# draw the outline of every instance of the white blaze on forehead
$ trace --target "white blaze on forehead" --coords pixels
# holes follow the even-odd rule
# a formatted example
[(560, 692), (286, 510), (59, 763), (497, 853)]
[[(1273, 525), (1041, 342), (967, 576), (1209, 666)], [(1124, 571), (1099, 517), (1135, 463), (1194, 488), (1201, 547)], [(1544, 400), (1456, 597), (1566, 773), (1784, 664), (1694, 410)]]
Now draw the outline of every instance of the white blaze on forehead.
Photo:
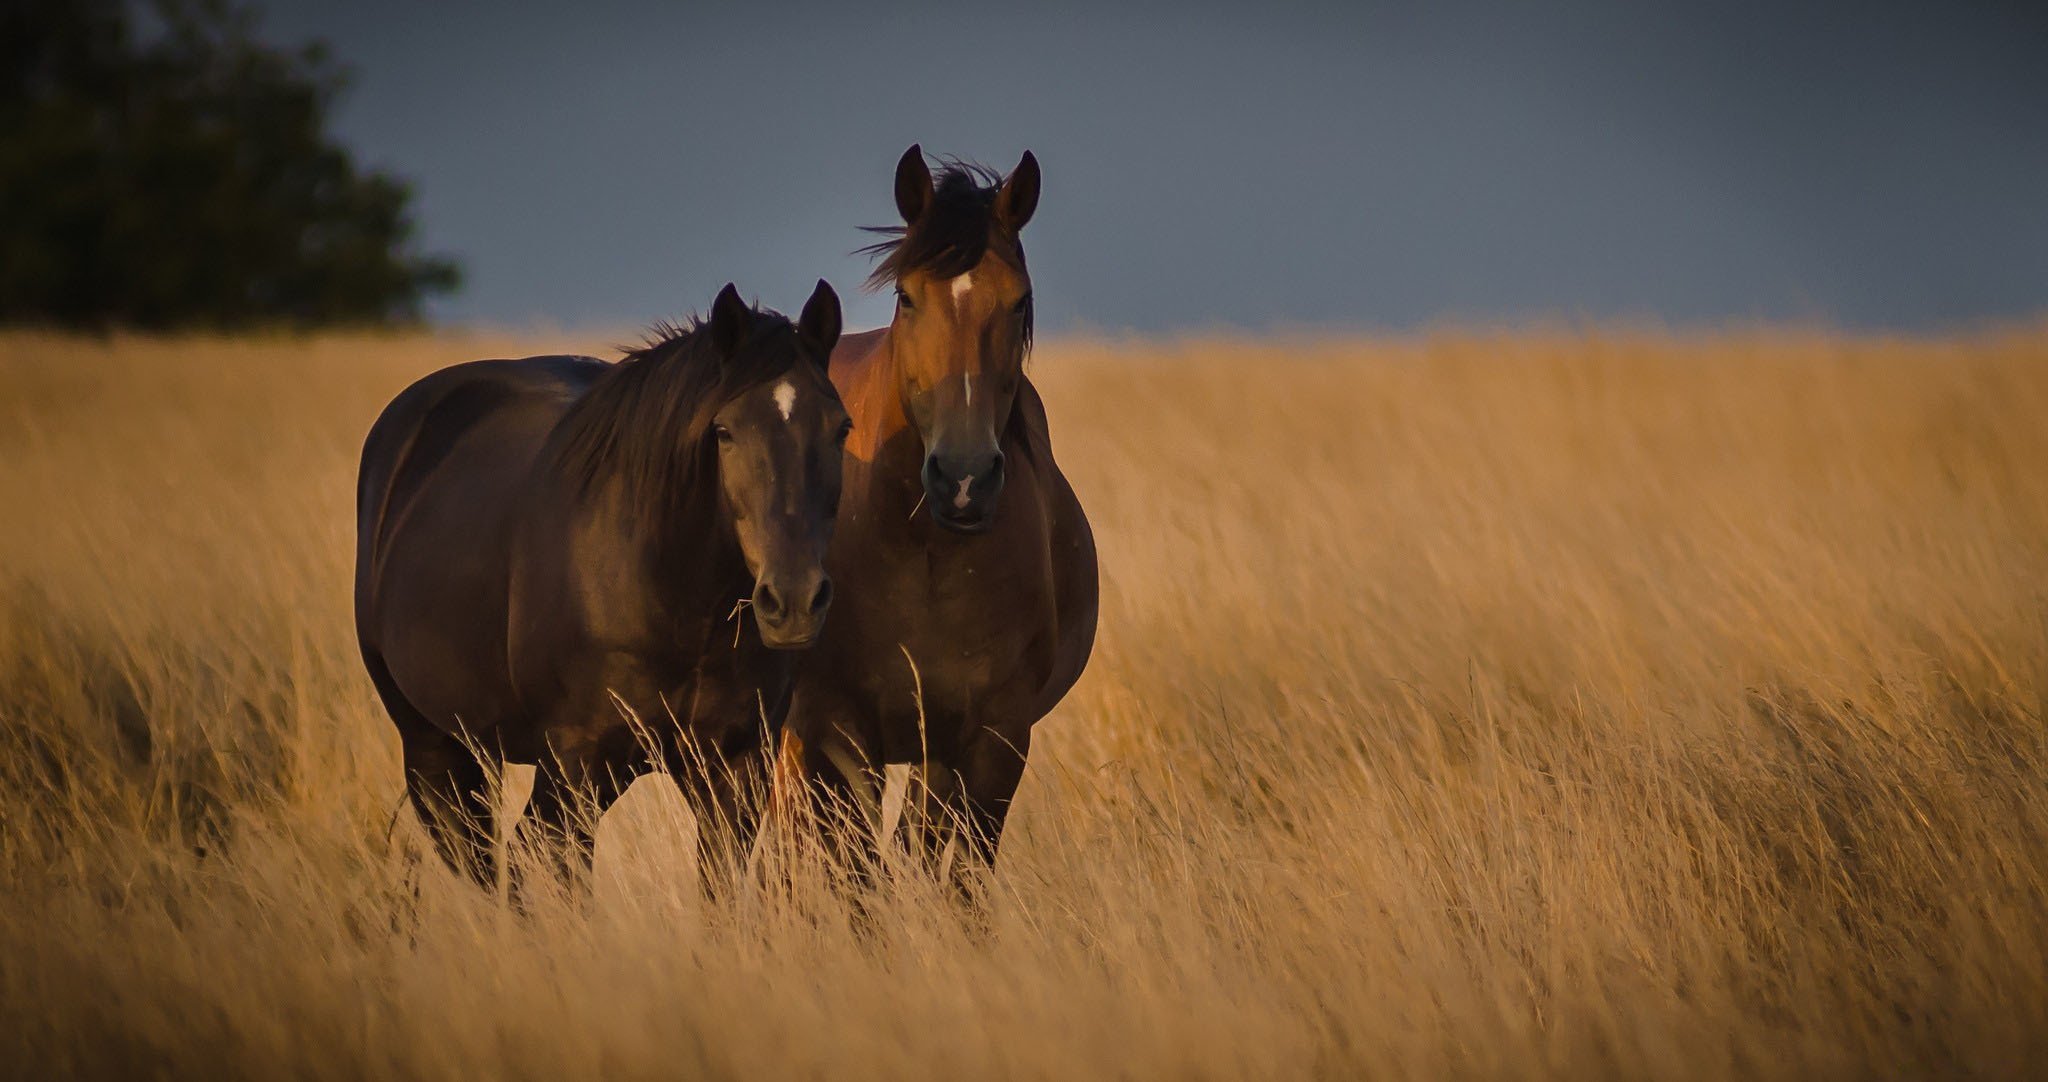
[(969, 475), (958, 482), (958, 491), (953, 499), (953, 503), (956, 509), (965, 509), (970, 504), (969, 489), (974, 479), (974, 475)]
[(784, 420), (788, 421), (791, 417), (797, 393), (796, 389), (791, 382), (784, 380), (773, 389), (773, 399)]
[(951, 282), (951, 293), (953, 300), (956, 305), (965, 297), (972, 287), (971, 272), (967, 272), (955, 277)]

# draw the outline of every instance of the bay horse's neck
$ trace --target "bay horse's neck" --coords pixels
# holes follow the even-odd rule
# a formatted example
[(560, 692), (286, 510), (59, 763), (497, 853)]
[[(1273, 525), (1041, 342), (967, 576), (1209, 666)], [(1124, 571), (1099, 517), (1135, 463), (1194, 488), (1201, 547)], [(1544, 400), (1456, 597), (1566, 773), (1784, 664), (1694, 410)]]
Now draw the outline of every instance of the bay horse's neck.
[(849, 442), (851, 454), (879, 479), (916, 481), (922, 462), (922, 442), (905, 408), (901, 366), (895, 353), (892, 328), (884, 329), (873, 342), (865, 358), (854, 358), (851, 376), (838, 387), (842, 401), (854, 420), (854, 432)]

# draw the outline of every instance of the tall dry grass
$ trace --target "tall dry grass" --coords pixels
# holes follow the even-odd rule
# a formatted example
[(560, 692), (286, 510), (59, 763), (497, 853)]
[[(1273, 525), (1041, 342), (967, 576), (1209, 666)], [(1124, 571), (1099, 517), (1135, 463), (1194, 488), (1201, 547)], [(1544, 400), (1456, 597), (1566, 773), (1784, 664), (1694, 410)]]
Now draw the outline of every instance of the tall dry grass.
[(159, 342), (0, 336), (0, 1057), (15, 1074), (391, 1077), (1631, 1077), (2021, 1075), (2048, 1053), (2048, 637), (2048, 332), (1912, 343), (1759, 332), (1698, 339), (1620, 333), (1436, 336), (1407, 342), (1047, 344), (1036, 363), (1061, 455), (1098, 528), (1106, 583), (1101, 639), (1087, 677), (1043, 729), (990, 897), (990, 935), (973, 936), (931, 884), (900, 876), (883, 890), (866, 940), (824, 896), (700, 903), (691, 873), (688, 816), (671, 789), (644, 780), (603, 824), (593, 902), (522, 918), (416, 858), (421, 835), (399, 803), (398, 749), (355, 658), (348, 612), (354, 453), (375, 410), (411, 377), (445, 362), (579, 344), (377, 337)]

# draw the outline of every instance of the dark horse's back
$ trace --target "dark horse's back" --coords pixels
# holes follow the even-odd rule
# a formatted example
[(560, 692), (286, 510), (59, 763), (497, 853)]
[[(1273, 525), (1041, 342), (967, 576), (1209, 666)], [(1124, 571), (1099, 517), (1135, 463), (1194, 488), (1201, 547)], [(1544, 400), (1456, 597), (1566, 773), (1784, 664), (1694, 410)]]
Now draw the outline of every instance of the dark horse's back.
[(514, 708), (506, 645), (509, 569), (516, 508), (547, 438), (568, 408), (610, 365), (589, 357), (547, 356), (515, 360), (481, 360), (436, 371), (411, 385), (384, 409), (365, 441), (359, 477), (355, 609), (359, 644), (377, 689), (402, 731), (425, 724), (478, 739), (493, 731)]

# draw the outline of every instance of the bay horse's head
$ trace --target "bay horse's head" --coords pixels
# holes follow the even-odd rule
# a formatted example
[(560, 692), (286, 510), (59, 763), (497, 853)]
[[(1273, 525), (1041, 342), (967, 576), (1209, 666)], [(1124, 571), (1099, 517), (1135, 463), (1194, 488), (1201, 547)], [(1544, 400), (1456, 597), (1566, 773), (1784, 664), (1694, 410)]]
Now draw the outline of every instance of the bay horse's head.
[(840, 498), (842, 448), (852, 426), (827, 373), (827, 362), (842, 330), (838, 295), (821, 279), (793, 328), (783, 317), (753, 312), (729, 283), (715, 301), (705, 329), (729, 373), (708, 425), (724, 513), (755, 582), (750, 605), (764, 645), (791, 650), (809, 645), (822, 630), (833, 592), (823, 565)]
[(898, 161), (894, 199), (905, 225), (884, 230), (895, 237), (867, 250), (885, 255), (869, 285), (894, 284), (897, 306), (889, 334), (903, 407), (923, 442), (922, 482), (933, 519), (946, 528), (970, 534), (993, 526), (1004, 479), (1003, 432), (1010, 419), (1032, 333), (1032, 289), (1019, 236), (1039, 200), (1040, 173), (1035, 157), (1028, 150), (1007, 178), (968, 163), (945, 163), (935, 181), (919, 146), (913, 145)]

